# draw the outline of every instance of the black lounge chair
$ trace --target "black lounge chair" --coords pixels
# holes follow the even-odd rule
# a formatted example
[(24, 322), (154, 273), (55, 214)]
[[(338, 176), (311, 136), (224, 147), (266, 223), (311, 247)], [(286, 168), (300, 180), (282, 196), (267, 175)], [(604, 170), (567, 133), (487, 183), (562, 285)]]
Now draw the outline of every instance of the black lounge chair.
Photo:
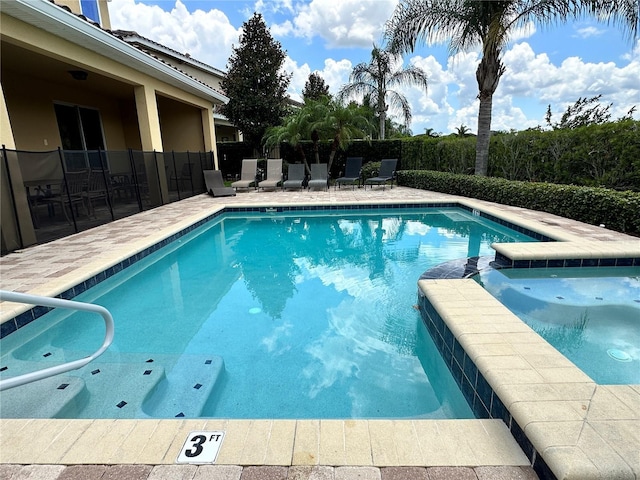
[(304, 164), (288, 164), (288, 178), (283, 183), (283, 189), (302, 189), (303, 184), (305, 177), (305, 168)]
[(328, 190), (328, 168), (327, 164), (311, 164), (311, 176), (308, 185), (308, 189), (324, 189)]
[(336, 179), (336, 187), (339, 187), (343, 184), (351, 184), (355, 190), (355, 184), (360, 181), (361, 172), (363, 157), (348, 157), (346, 161), (345, 173), (343, 177)]
[(203, 172), (206, 186), (208, 194), (214, 197), (231, 196), (235, 196), (236, 194), (235, 189), (230, 187), (225, 187), (221, 171), (217, 170), (204, 170)]
[(366, 179), (364, 184), (366, 189), (366, 185), (382, 185), (384, 189), (386, 182), (390, 182), (392, 189), (395, 171), (397, 163), (397, 159), (383, 159), (377, 176)]

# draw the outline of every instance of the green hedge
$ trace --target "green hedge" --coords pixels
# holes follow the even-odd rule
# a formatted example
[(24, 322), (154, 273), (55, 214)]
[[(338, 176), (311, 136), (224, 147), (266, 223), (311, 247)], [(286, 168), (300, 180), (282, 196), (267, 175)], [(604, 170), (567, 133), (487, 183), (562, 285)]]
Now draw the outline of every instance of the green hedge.
[(420, 170), (405, 170), (397, 172), (397, 180), (399, 185), (457, 195), (547, 212), (593, 225), (605, 225), (609, 229), (634, 235), (640, 235), (640, 193), (629, 191), (618, 191), (602, 188), (533, 182), (511, 181), (506, 179)]
[[(501, 132), (493, 133), (490, 140), (488, 167), (488, 176), (513, 180), (582, 185), (640, 192), (640, 121), (625, 120), (615, 122), (578, 128), (547, 131), (531, 130), (507, 133)], [(443, 137), (417, 137), (403, 140), (400, 158), (401, 169), (423, 169), (454, 173), (474, 173), (476, 137), (459, 137), (451, 135)]]

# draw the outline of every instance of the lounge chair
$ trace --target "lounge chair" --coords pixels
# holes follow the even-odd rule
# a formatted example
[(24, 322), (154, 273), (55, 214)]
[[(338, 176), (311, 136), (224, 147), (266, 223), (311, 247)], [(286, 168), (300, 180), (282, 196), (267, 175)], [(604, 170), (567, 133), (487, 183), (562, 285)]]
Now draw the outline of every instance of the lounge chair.
[(355, 190), (355, 183), (359, 182), (361, 174), (362, 163), (363, 159), (362, 157), (348, 157), (346, 161), (345, 173), (343, 177), (336, 179), (336, 187), (340, 187), (342, 184), (351, 184)]
[(257, 159), (243, 159), (241, 172), (241, 176), (240, 180), (236, 181), (231, 184), (231, 187), (238, 189), (239, 188), (248, 188), (252, 186), (256, 187), (257, 183), (256, 181), (257, 171)]
[(310, 179), (308, 183), (309, 190), (319, 188), (328, 190), (328, 173), (327, 164), (311, 164), (311, 175)]
[(390, 182), (392, 189), (393, 183), (394, 175), (397, 163), (397, 159), (383, 159), (377, 176), (366, 179), (364, 184), (367, 185), (381, 184), (384, 190), (386, 182)]
[(305, 177), (305, 164), (288, 164), (288, 178), (283, 183), (283, 189), (302, 189), (303, 184)]
[(222, 174), (220, 170), (205, 170), (203, 171), (206, 187), (208, 194), (214, 197), (231, 196), (235, 196), (236, 194), (235, 189), (230, 187), (225, 187), (223, 179)]
[(259, 182), (258, 187), (263, 189), (266, 188), (276, 188), (282, 181), (282, 159), (267, 159), (267, 176), (265, 180)]

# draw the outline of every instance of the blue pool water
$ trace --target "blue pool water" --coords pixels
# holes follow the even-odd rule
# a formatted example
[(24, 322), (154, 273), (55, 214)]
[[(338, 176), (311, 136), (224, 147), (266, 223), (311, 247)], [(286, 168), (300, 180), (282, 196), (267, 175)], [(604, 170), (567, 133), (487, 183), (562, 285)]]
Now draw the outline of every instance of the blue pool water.
[(640, 384), (640, 267), (599, 267), (590, 268), (485, 270), (474, 278), (514, 313), (599, 384)]
[[(115, 341), (108, 351), (96, 361), (64, 378), (41, 382), (3, 392), (1, 416), (53, 416), (83, 418), (198, 417), (258, 418), (474, 418), (471, 411), (432, 342), (416, 310), (417, 278), (427, 269), (452, 259), (491, 254), (491, 242), (534, 241), (528, 237), (457, 208), (416, 210), (332, 211), (328, 214), (306, 212), (283, 214), (225, 214), (76, 297), (108, 307), (115, 320)], [(101, 319), (84, 314), (54, 311), (2, 339), (2, 364), (6, 377), (34, 367), (35, 363), (57, 363), (90, 354), (101, 342), (104, 331)], [(64, 396), (64, 405), (36, 410), (19, 398)], [(53, 393), (36, 392), (39, 384)]]

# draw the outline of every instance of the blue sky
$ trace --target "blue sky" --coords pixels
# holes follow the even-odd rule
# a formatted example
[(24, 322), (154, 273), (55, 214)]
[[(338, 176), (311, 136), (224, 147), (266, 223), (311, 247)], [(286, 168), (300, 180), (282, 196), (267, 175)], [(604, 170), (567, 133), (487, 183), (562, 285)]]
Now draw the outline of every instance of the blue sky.
[[(298, 100), (310, 73), (319, 72), (334, 94), (349, 80), (349, 75), (356, 64), (369, 61), (373, 44), (382, 44), (384, 24), (393, 13), (397, 0), (112, 0), (109, 6), (112, 28), (130, 30), (225, 71), (232, 47), (238, 45), (242, 24), (255, 12), (261, 13), (273, 37), (280, 42), (288, 55), (283, 68), (293, 74), (288, 94)], [(547, 106), (551, 105), (555, 121), (559, 120), (565, 109), (580, 97), (591, 97), (602, 93), (602, 103), (613, 103), (611, 110), (614, 119), (624, 116), (634, 104), (640, 109), (640, 38), (633, 42), (619, 29), (591, 19), (584, 19), (570, 24), (541, 28), (533, 26), (516, 34), (502, 56), (506, 71), (494, 96), (492, 126), (494, 130), (520, 130), (539, 125), (544, 127)], [(410, 127), (414, 134), (424, 133), (426, 127), (447, 135), (463, 125), (476, 132), (478, 107), (475, 71), (480, 58), (477, 50), (449, 56), (446, 45), (421, 45), (404, 57), (405, 65), (414, 64), (424, 69), (430, 79), (427, 93), (411, 87), (401, 90), (412, 106), (413, 118)], [(633, 118), (640, 119), (640, 111)]]

